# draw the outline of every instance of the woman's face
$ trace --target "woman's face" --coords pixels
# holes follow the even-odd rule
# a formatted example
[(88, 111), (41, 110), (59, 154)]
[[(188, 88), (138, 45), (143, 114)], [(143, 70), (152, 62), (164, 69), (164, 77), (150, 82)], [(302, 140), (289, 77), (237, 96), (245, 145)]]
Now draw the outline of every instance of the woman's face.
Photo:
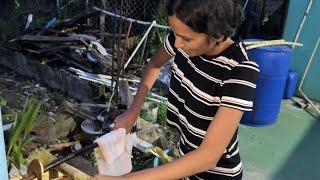
[(198, 33), (194, 31), (188, 26), (186, 25), (174, 15), (169, 17), (169, 24), (173, 31), (175, 35), (175, 45), (174, 45), (177, 49), (181, 49), (191, 57), (206, 54), (211, 50), (212, 50), (212, 47), (210, 47), (208, 37), (206, 34), (202, 33)]

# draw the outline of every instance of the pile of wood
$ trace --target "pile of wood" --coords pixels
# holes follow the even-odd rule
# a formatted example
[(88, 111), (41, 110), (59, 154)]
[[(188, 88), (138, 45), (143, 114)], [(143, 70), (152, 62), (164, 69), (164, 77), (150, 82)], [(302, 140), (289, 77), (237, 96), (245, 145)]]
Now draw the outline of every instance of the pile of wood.
[[(142, 66), (131, 61), (141, 45), (144, 43), (143, 53), (147, 40), (147, 36), (153, 27), (168, 29), (162, 25), (157, 25), (154, 20), (152, 23), (139, 21), (126, 17), (115, 15), (94, 7), (83, 12), (71, 19), (59, 20), (53, 18), (40, 27), (32, 26), (32, 16), (28, 19), (24, 33), (9, 42), (12, 43), (11, 49), (19, 51), (32, 59), (40, 61), (40, 63), (55, 67), (62, 68), (76, 75), (80, 78), (94, 83), (108, 87), (113, 91), (116, 97), (121, 96), (117, 99), (124, 99), (129, 100), (123, 96), (117, 92), (129, 91), (135, 95), (140, 78), (128, 73), (124, 70), (130, 70), (137, 71)], [(117, 17), (119, 22), (124, 21), (129, 23), (124, 35), (118, 32), (109, 33), (105, 32), (105, 27), (112, 25), (106, 24), (106, 15)], [(148, 30), (141, 39), (136, 48), (131, 41), (138, 41), (137, 37), (130, 37), (130, 34), (133, 22), (149, 26)], [(166, 98), (151, 93), (148, 99), (159, 102), (165, 102)], [(127, 52), (131, 48), (135, 48), (133, 52), (130, 56)], [(129, 81), (125, 85), (121, 84), (122, 79)], [(99, 25), (96, 23), (100, 20)], [(113, 95), (110, 99), (111, 102)]]
[[(54, 65), (58, 66), (63, 65), (67, 65), (87, 72), (102, 73), (106, 73), (119, 70), (118, 64), (122, 59), (122, 65), (125, 58), (124, 56), (125, 46), (125, 35), (121, 34), (109, 33), (104, 32), (104, 30), (106, 25), (102, 13), (96, 10), (87, 10), (71, 19), (63, 20), (58, 20), (54, 18), (49, 21), (42, 27), (34, 27), (29, 25), (32, 24), (32, 17), (28, 19), (24, 33), (20, 36), (10, 41), (10, 43), (14, 43), (13, 49), (23, 52), (26, 55), (38, 60), (44, 64)], [(88, 20), (96, 19), (100, 17), (100, 27), (95, 26)], [(106, 40), (115, 39), (120, 40), (120, 45), (114, 45)]]

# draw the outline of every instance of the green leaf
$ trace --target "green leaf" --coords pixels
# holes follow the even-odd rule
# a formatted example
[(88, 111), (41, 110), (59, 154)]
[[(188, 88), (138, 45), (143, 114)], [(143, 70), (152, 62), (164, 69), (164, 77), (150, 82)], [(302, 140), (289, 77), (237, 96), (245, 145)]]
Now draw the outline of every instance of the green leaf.
[(25, 150), (25, 149), (30, 142), (30, 140), (28, 139), (24, 139), (21, 143), (20, 148), (21, 146), (21, 150)]
[(18, 146), (14, 145), (16, 146), (13, 146), (12, 155), (11, 161), (19, 170), (21, 166), (21, 165), (25, 163), (26, 161), (26, 160), (23, 156), (23, 154), (21, 150)]
[(33, 100), (31, 106), (30, 104), (31, 108), (31, 114), (29, 119), (26, 125), (25, 129), (25, 133), (28, 134), (29, 134), (35, 125), (36, 124), (37, 116), (39, 112), (41, 105), (41, 103), (39, 101)]

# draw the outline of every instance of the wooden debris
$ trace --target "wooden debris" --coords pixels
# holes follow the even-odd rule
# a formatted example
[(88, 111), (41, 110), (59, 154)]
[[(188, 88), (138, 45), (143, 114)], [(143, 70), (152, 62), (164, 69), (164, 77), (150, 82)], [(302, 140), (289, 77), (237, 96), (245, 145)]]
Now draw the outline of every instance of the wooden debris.
[(133, 101), (133, 97), (129, 89), (129, 85), (127, 80), (119, 80), (119, 90), (120, 102), (121, 100), (120, 104), (127, 105), (128, 108), (132, 103)]
[(70, 47), (70, 44), (63, 44), (65, 45), (61, 45), (46, 49), (42, 49), (38, 51), (40, 54), (48, 54), (46, 55), (51, 54), (57, 52), (59, 50), (66, 49)]
[[(56, 159), (48, 150), (41, 149), (43, 150), (38, 150), (29, 156), (29, 161), (31, 161), (30, 165), (28, 166), (28, 174), (30, 174), (36, 172), (37, 178), (39, 179), (43, 177), (44, 171), (44, 165), (46, 165), (50, 163), (52, 161)], [(87, 180), (91, 178), (91, 176), (76, 168), (65, 163), (61, 163), (56, 169), (66, 174), (73, 179), (78, 180)]]
[(71, 19), (61, 20), (63, 21), (57, 22), (56, 26), (59, 27), (66, 27), (75, 25), (76, 23), (84, 19), (95, 16), (99, 14), (100, 14), (100, 12), (96, 10), (87, 10), (83, 12)]
[(42, 180), (44, 177), (44, 169), (43, 164), (37, 159), (33, 159), (35, 160), (32, 160), (30, 164), (28, 166), (27, 173), (30, 174), (35, 174), (38, 180)]
[(85, 40), (81, 39), (81, 40), (83, 43), (84, 44), (87, 46), (97, 59), (99, 62), (107, 68), (113, 67), (112, 66), (112, 60), (102, 55), (95, 49), (88, 44)]
[(78, 141), (74, 141), (72, 142), (68, 142), (57, 144), (49, 145), (49, 149), (47, 149), (51, 152), (52, 151), (57, 151), (61, 150), (65, 148), (69, 148), (68, 147), (81, 143)]

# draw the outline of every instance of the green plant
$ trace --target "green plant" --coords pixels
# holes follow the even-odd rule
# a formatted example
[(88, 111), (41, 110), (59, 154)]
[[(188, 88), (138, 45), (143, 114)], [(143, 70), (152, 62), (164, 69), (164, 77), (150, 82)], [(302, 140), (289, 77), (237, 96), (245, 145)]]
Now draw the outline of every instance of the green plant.
[(60, 2), (59, 15), (58, 19), (64, 19), (71, 18), (76, 15), (81, 13), (81, 12), (87, 8), (86, 1), (81, 1), (77, 0), (75, 1), (65, 0), (61, 0)]
[(145, 120), (151, 123), (155, 123), (155, 119), (149, 114), (148, 115), (147, 111), (143, 111), (143, 109), (140, 113), (140, 117)]
[(26, 161), (23, 155), (23, 152), (30, 141), (31, 140), (27, 137), (35, 125), (37, 121), (36, 122), (37, 118), (41, 105), (41, 104), (38, 100), (32, 99), (27, 99), (23, 111), (19, 113), (10, 136), (8, 145), (9, 144), (7, 152), (7, 157), (11, 163), (12, 163), (18, 168)]
[(0, 95), (0, 106), (6, 106), (7, 105), (7, 101), (2, 97)]
[(61, 104), (63, 101), (67, 99), (68, 98), (64, 95), (58, 92), (54, 92), (52, 95), (52, 100), (56, 102), (57, 104)]
[[(146, 45), (144, 50), (143, 50), (143, 46), (141, 46), (136, 58), (137, 63), (142, 67), (140, 68), (135, 70), (135, 74), (140, 76), (143, 73), (147, 63), (146, 64), (146, 59), (147, 59), (154, 56), (157, 52), (161, 46), (163, 42), (163, 40), (168, 32), (168, 29), (153, 28), (150, 32), (148, 36)], [(168, 25), (168, 17), (166, 13), (165, 2), (167, 0), (161, 0), (160, 5), (160, 6), (156, 11), (153, 17), (157, 24), (166, 25)], [(131, 54), (134, 50), (136, 46), (139, 42), (140, 41), (140, 37), (135, 39), (132, 42), (131, 48), (127, 49), (127, 54)], [(142, 51), (144, 52), (143, 55), (142, 53), (141, 55)]]
[(167, 105), (163, 102), (164, 103), (160, 103), (158, 107), (157, 117), (157, 121), (159, 125), (160, 124), (162, 127), (166, 127), (167, 125), (166, 121), (167, 115)]
[(6, 8), (2, 8), (0, 14), (0, 41), (1, 45), (2, 43), (15, 37), (18, 35), (21, 29), (21, 28), (25, 22), (21, 17), (21, 9), (20, 0), (15, 0), (13, 1), (7, 1), (6, 4)]
[[(148, 39), (146, 52), (149, 52), (145, 55), (148, 57), (151, 57), (156, 54), (156, 53), (159, 49), (160, 46), (163, 42), (164, 37), (165, 37), (168, 32), (169, 31), (162, 29), (156, 28), (150, 32)], [(168, 25), (168, 17), (165, 11), (163, 8), (159, 8), (156, 12), (154, 16), (155, 21), (156, 19), (157, 24), (166, 25)]]

